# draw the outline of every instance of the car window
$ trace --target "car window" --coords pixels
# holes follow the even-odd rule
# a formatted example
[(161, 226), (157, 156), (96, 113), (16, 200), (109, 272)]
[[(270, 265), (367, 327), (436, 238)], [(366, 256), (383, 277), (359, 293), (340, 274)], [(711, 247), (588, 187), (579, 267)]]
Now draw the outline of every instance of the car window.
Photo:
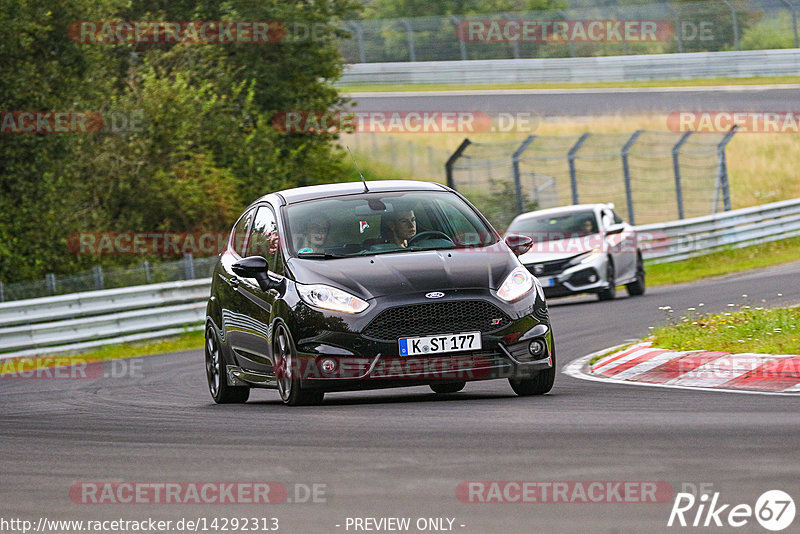
[(247, 244), (247, 256), (262, 256), (267, 259), (270, 270), (275, 270), (280, 241), (275, 215), (269, 207), (265, 206), (258, 207)]
[(287, 222), (292, 254), (302, 256), (320, 255), (337, 256), (366, 255), (391, 252), (406, 252), (415, 250), (483, 246), (497, 242), (494, 234), (474, 211), (459, 196), (449, 192), (427, 192), (412, 192), (369, 193), (301, 202), (286, 207)]
[(623, 221), (619, 215), (614, 211), (612, 211), (613, 219), (615, 224), (621, 224), (624, 222)]
[(238, 255), (243, 256), (245, 251), (246, 239), (252, 218), (255, 211), (253, 208), (244, 213), (234, 226), (230, 238), (229, 245)]
[(507, 232), (521, 234), (531, 237), (536, 241), (551, 241), (594, 234), (598, 232), (598, 228), (596, 216), (594, 210), (579, 210), (581, 211), (547, 214), (539, 216), (527, 217), (513, 221)]

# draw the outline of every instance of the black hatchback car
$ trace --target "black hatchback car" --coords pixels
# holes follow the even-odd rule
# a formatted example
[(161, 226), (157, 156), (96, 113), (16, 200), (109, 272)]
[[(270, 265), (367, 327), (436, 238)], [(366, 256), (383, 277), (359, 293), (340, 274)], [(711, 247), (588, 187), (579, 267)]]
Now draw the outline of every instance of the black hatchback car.
[(461, 391), (467, 381), (507, 378), (518, 395), (536, 395), (550, 392), (555, 378), (555, 349), (543, 290), (538, 281), (516, 258), (533, 244), (529, 238), (509, 234), (504, 241), (477, 209), (458, 193), (439, 184), (414, 181), (381, 181), (304, 187), (268, 194), (250, 205), (234, 225), (228, 244), (215, 267), (207, 310), (205, 359), (209, 389), (216, 403), (245, 403), (252, 387), (277, 389), (284, 404), (298, 405), (321, 403), (325, 392), (423, 385), (440, 394)]

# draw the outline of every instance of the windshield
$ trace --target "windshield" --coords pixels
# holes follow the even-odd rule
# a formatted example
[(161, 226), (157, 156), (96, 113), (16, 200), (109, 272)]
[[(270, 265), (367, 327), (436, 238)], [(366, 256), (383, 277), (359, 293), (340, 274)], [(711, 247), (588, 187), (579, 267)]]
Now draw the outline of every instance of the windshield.
[(584, 210), (582, 211), (536, 216), (515, 221), (510, 226), (507, 232), (525, 235), (534, 238), (536, 242), (551, 241), (594, 234), (598, 232), (597, 220), (593, 210)]
[(425, 192), (370, 193), (302, 202), (286, 207), (288, 232), (292, 255), (311, 258), (330, 258), (423, 250), (481, 247), (496, 243), (495, 236), (470, 207), (456, 195), (448, 192)]

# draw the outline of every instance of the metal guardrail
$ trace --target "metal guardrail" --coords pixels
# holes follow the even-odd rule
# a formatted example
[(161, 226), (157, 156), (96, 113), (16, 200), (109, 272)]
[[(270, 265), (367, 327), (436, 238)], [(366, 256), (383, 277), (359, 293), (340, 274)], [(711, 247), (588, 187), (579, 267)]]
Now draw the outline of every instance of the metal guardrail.
[[(202, 328), (211, 279), (203, 279), (89, 292), (4, 303), (0, 304), (0, 359), (84, 350), (99, 346), (168, 336)], [(721, 247), (741, 247), (800, 235), (800, 198), (707, 216), (671, 222), (637, 226), (645, 258), (653, 263), (668, 262), (708, 253)]]
[(644, 257), (652, 263), (671, 262), (705, 254), (724, 247), (736, 248), (783, 239), (800, 235), (800, 198), (706, 216), (670, 222), (638, 226)]
[(361, 63), (348, 65), (337, 84), (455, 84), (541, 82), (606, 82), (727, 77), (778, 76), (795, 76), (800, 74), (800, 49), (777, 49), (771, 50), (736, 51), (565, 58), (482, 60), (417, 62)]
[(82, 350), (99, 346), (167, 336), (200, 328), (204, 319), (206, 303), (210, 292), (210, 279), (203, 279), (70, 294), (52, 297), (14, 301), (0, 304), (0, 359)]

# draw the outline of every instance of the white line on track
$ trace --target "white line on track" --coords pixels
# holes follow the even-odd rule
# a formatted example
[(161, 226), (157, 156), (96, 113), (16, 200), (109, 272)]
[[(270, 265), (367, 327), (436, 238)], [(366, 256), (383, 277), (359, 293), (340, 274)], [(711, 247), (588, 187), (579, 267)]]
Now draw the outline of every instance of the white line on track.
[(590, 94), (597, 93), (604, 94), (627, 93), (689, 92), (732, 92), (763, 91), (779, 89), (800, 89), (800, 84), (770, 84), (766, 85), (738, 85), (704, 86), (654, 87), (631, 88), (627, 87), (611, 88), (573, 88), (551, 89), (503, 89), (416, 91), (354, 92), (344, 95), (354, 98), (379, 98), (451, 96), (531, 95), (566, 94)]
[(621, 380), (589, 374), (585, 370), (590, 360), (595, 357), (623, 347), (628, 343), (600, 350), (572, 361), (562, 369), (562, 373), (573, 378), (584, 380), (617, 384), (622, 385), (656, 387), (698, 391), (766, 395), (798, 397), (797, 393), (785, 392), (774, 392), (730, 389), (726, 389), (714, 387), (704, 387), (662, 384)]

